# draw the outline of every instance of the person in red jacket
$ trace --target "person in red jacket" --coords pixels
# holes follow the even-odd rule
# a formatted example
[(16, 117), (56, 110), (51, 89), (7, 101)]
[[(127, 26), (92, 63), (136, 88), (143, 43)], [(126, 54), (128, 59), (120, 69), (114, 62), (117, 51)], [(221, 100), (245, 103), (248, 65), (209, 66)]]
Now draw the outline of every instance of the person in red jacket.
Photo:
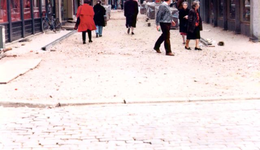
[(93, 42), (92, 40), (92, 36), (91, 32), (94, 30), (96, 30), (96, 27), (94, 21), (94, 11), (92, 6), (90, 6), (91, 1), (89, 0), (84, 0), (84, 4), (80, 6), (79, 7), (77, 11), (77, 17), (79, 17), (80, 21), (78, 28), (78, 32), (82, 32), (83, 45), (84, 44), (86, 44), (86, 34), (88, 31), (89, 43)]

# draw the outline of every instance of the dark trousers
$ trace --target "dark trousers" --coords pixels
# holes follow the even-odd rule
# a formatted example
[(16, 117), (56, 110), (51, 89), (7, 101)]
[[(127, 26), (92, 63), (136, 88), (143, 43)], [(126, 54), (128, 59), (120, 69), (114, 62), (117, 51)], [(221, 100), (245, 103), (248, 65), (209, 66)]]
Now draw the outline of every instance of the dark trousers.
[(92, 38), (91, 30), (86, 30), (88, 31), (84, 31), (83, 30), (82, 35), (83, 42), (86, 42), (86, 32), (88, 32), (88, 37), (90, 42)]
[(155, 44), (154, 48), (155, 50), (159, 50), (160, 47), (163, 42), (164, 42), (164, 46), (166, 51), (166, 54), (171, 53), (170, 35), (170, 33), (171, 23), (160, 23), (161, 28), (162, 32), (162, 34), (158, 39)]

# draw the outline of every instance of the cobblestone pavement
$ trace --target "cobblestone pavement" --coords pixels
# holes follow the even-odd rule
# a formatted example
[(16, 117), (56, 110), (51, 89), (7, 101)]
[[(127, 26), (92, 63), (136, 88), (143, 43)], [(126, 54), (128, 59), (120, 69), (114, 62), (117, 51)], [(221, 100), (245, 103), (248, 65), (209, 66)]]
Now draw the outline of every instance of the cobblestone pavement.
[(260, 150), (260, 101), (229, 101), (227, 102), (186, 103), (151, 104), (131, 105), (109, 105), (75, 106), (52, 108), (29, 108), (23, 107), (19, 108), (5, 107), (0, 107), (0, 149), (6, 150), (17, 149), (58, 149), (65, 150), (70, 149), (75, 150), (79, 149), (104, 150), (102, 149), (121, 150), (129, 149), (148, 150), (152, 149), (159, 150), (190, 150)]

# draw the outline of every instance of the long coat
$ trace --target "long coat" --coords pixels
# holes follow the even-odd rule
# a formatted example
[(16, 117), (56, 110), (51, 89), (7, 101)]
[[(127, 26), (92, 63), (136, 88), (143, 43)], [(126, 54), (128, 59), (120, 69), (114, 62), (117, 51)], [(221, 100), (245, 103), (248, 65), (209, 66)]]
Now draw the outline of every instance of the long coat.
[(105, 26), (105, 20), (104, 15), (106, 15), (106, 11), (105, 8), (101, 5), (100, 4), (96, 4), (94, 7), (94, 13), (95, 11), (94, 20), (96, 25), (99, 26)]
[(187, 33), (187, 29), (188, 19), (184, 18), (185, 16), (189, 14), (189, 9), (180, 9), (179, 12), (180, 27), (180, 32), (185, 33)]
[(89, 30), (96, 30), (96, 27), (94, 21), (94, 12), (93, 7), (87, 4), (84, 4), (80, 6), (79, 7), (77, 11), (77, 17), (80, 17), (80, 23), (78, 27), (78, 32), (81, 32)]
[[(188, 22), (187, 31), (193, 33), (195, 29), (196, 25), (197, 17), (196, 11), (192, 8), (193, 9), (190, 9), (188, 17)], [(200, 14), (199, 15), (199, 19), (200, 17), (199, 22), (199, 27), (201, 31), (202, 29), (202, 22)]]
[(124, 5), (124, 15), (126, 18), (126, 27), (132, 26), (130, 27), (136, 27), (136, 23), (138, 12), (139, 14), (138, 3), (136, 1), (132, 0), (127, 0)]

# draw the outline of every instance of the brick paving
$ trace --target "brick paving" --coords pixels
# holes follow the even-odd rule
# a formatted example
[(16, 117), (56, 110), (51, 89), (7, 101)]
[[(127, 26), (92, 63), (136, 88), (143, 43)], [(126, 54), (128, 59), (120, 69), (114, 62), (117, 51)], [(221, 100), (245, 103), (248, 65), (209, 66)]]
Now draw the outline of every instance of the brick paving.
[(65, 150), (69, 149), (74, 150), (80, 149), (103, 150), (103, 149), (120, 150), (131, 149), (146, 150), (205, 150), (260, 150), (260, 101), (228, 101), (224, 102), (188, 103), (182, 103), (123, 105), (104, 105), (74, 106), (51, 108), (34, 108), (22, 107), (18, 108), (8, 107), (0, 107), (0, 149), (6, 150), (19, 149), (58, 149)]

